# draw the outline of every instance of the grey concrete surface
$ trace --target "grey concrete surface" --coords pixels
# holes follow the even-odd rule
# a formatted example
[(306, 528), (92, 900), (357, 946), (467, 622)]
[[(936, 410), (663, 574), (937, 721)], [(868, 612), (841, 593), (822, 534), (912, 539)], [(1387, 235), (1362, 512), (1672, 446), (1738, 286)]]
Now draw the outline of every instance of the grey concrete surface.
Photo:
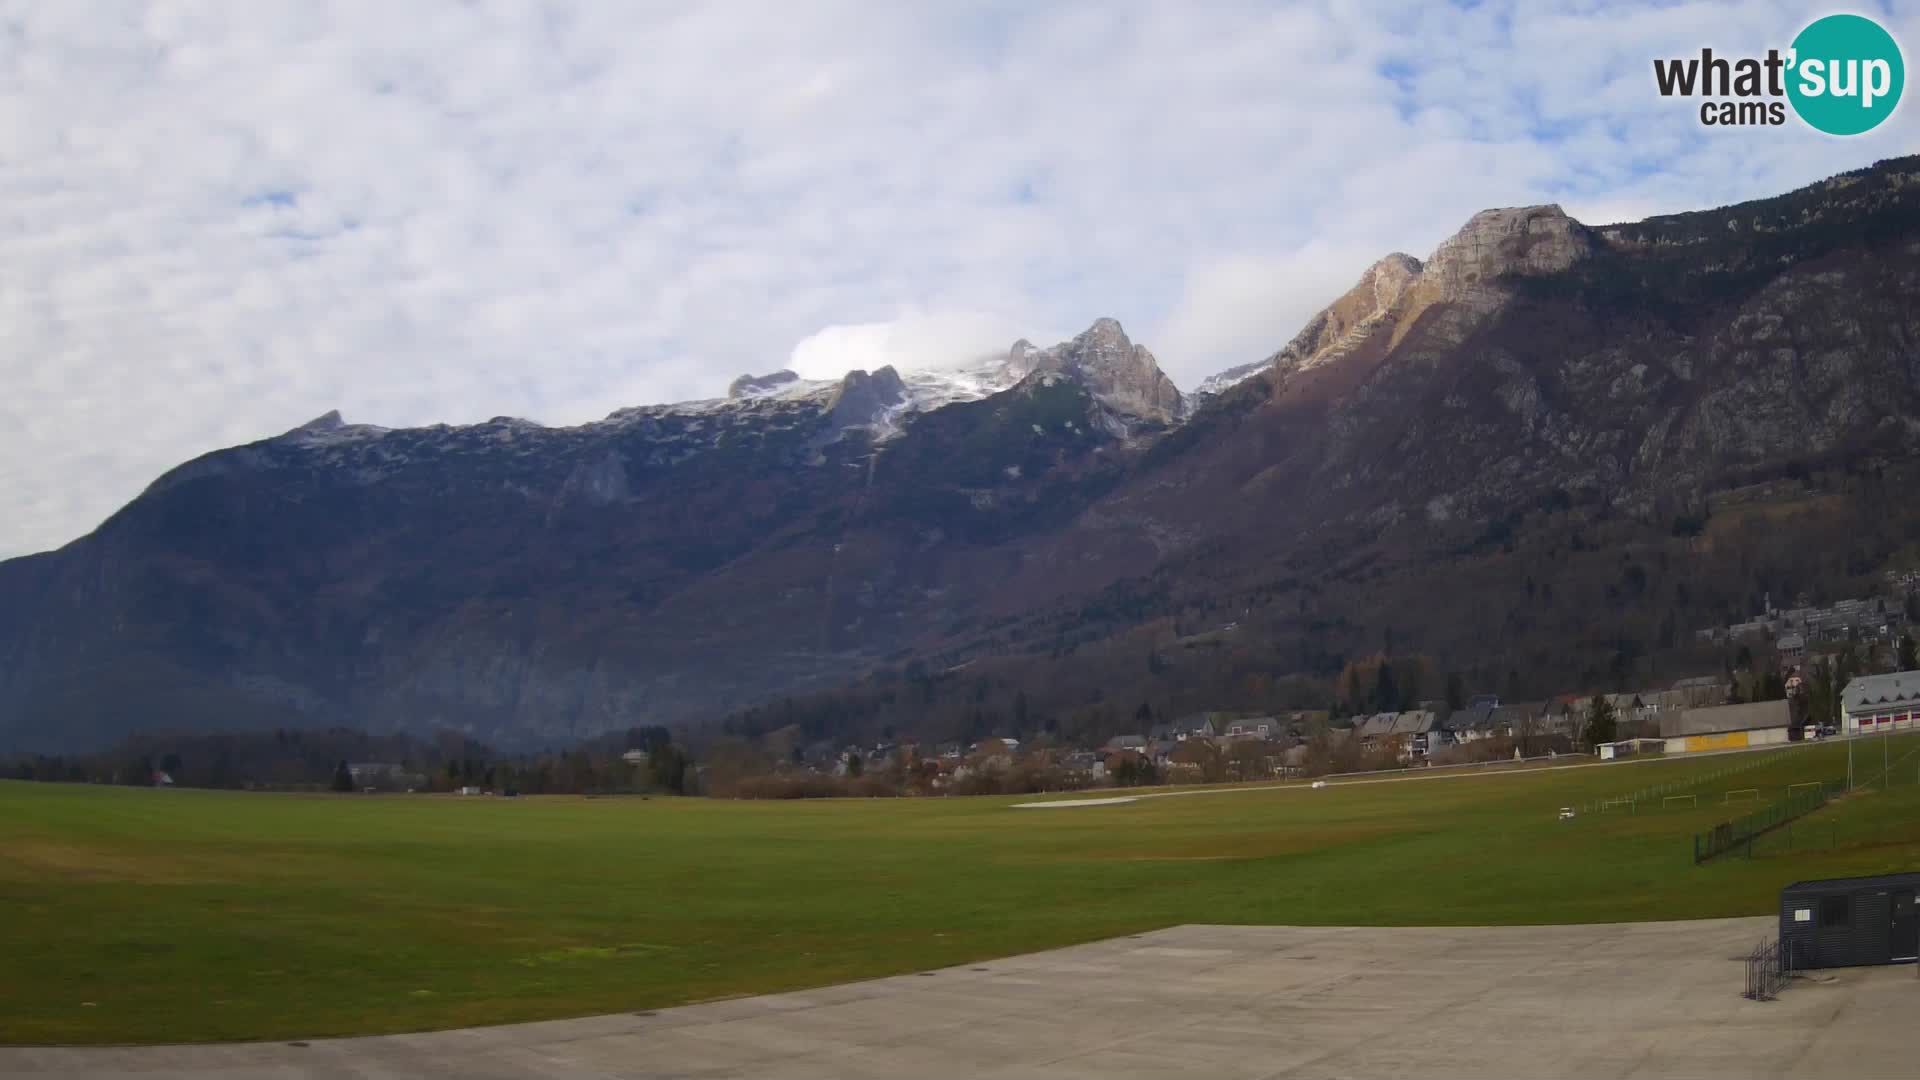
[(767, 1077), (771, 1078), (886, 1077), (1099, 1078), (1152, 1077), (1631, 1077), (1910, 1076), (1920, 1073), (1919, 1031), (1907, 1025), (1920, 998), (1914, 967), (1846, 970), (1794, 981), (1774, 1003), (1743, 1000), (1743, 956), (1772, 929), (1768, 918), (1566, 927), (1478, 928), (1318, 928), (1185, 926), (1133, 937), (924, 974), (630, 1015), (388, 1037), (192, 1047), (0, 1050), (0, 1075), (11, 1077)]

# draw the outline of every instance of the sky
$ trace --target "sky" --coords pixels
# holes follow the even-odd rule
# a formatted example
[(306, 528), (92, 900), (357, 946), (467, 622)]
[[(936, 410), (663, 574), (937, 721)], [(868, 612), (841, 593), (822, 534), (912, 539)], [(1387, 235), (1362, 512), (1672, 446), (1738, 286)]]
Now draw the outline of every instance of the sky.
[[(1920, 113), (1910, 102), (1871, 134), (1838, 140), (1800, 126), (1714, 130), (1653, 88), (1653, 59), (1781, 48), (1823, 8), (1790, 3), (1066, 2), (939, 3), (343, 0), (168, 2), (0, 0), (0, 558), (52, 548), (82, 536), (171, 466), (210, 450), (275, 435), (336, 407), (351, 421), (396, 426), (514, 417), (577, 424), (624, 406), (718, 396), (734, 376), (794, 366), (807, 375), (974, 360), (1023, 336), (1047, 345), (1110, 315), (1183, 386), (1272, 352), (1384, 253), (1426, 255), (1479, 208), (1550, 202), (1592, 225), (1769, 195), (1914, 149)], [(1861, 3), (1903, 42), (1920, 42), (1916, 13)]]

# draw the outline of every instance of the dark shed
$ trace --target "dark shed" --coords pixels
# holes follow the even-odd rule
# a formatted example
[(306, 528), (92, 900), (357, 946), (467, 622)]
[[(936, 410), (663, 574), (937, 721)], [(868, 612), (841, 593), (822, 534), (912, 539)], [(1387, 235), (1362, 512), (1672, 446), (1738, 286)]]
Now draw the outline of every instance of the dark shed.
[(1920, 891), (1920, 871), (1882, 876), (1799, 882), (1782, 889), (1779, 939), (1786, 959), (1794, 970), (1910, 962), (1920, 958), (1920, 913), (1916, 912), (1916, 893)]

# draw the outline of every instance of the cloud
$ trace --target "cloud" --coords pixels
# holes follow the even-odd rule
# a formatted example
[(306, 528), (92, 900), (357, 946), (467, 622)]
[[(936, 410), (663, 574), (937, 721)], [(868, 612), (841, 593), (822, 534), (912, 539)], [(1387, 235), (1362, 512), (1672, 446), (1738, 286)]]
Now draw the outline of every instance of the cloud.
[(1197, 262), (1188, 268), (1178, 299), (1151, 344), (1173, 379), (1191, 389), (1205, 376), (1223, 368), (1214, 358), (1238, 357), (1239, 364), (1260, 359), (1282, 347), (1319, 310), (1353, 284), (1384, 252), (1370, 248), (1338, 247), (1316, 242), (1296, 251), (1272, 255), (1238, 254)]
[(952, 367), (1005, 354), (1012, 342), (1006, 331), (1015, 321), (1003, 313), (911, 310), (885, 321), (828, 326), (797, 343), (786, 366), (807, 379), (836, 378), (853, 369), (872, 371), (889, 364), (902, 371)]
[[(1271, 351), (1381, 253), (1424, 256), (1477, 208), (1555, 199), (1578, 216), (1672, 211), (1771, 193), (1906, 150), (1919, 123), (1910, 104), (1874, 134), (1840, 142), (1801, 129), (1711, 132), (1651, 89), (1651, 57), (1784, 44), (1808, 13), (1785, 3), (1521, 4), (895, 5), (824, 0), (768, 16), (756, 5), (490, 2), (218, 4), (69, 1), (10, 5), (0, 21), (0, 225), (0, 556), (55, 546), (87, 531), (170, 465), (213, 448), (274, 434), (330, 408), (383, 425), (476, 421), (504, 413), (574, 423), (626, 405), (716, 395), (740, 372), (936, 361), (1027, 336), (1043, 344), (1111, 314), (1184, 384)], [(1903, 41), (1920, 41), (1914, 18), (1887, 19)]]

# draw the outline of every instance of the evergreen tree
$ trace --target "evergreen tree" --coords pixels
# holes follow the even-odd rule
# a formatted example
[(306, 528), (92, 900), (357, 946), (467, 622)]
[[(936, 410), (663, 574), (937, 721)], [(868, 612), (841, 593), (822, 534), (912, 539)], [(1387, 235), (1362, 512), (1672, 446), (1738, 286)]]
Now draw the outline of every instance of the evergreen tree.
[(346, 760), (342, 759), (338, 763), (334, 772), (331, 784), (331, 789), (336, 792), (352, 792), (354, 788), (354, 782)]
[(1920, 656), (1916, 656), (1916, 643), (1912, 635), (1903, 633), (1899, 646), (1898, 661), (1898, 671), (1912, 671), (1920, 668)]
[(1837, 689), (1831, 667), (1824, 660), (1814, 664), (1808, 683), (1808, 710), (1810, 718), (1816, 723), (1822, 724), (1837, 723)]
[(1617, 720), (1616, 712), (1611, 702), (1603, 695), (1596, 693), (1589, 703), (1586, 741), (1590, 747), (1614, 741), (1616, 736)]
[(1399, 691), (1396, 684), (1391, 663), (1383, 659), (1377, 671), (1371, 704), (1374, 712), (1396, 711), (1399, 707)]
[(132, 760), (122, 767), (119, 773), (120, 784), (129, 786), (150, 786), (153, 782), (153, 765), (150, 757), (141, 757)]
[(1759, 681), (1755, 695), (1755, 701), (1770, 701), (1781, 700), (1785, 698), (1785, 679), (1778, 671), (1769, 672)]
[(690, 763), (684, 753), (678, 746), (668, 743), (650, 751), (648, 761), (650, 777), (654, 787), (675, 794), (684, 794), (686, 789), (686, 777)]
[(1835, 659), (1834, 684), (1841, 691), (1861, 670), (1861, 659), (1855, 642), (1850, 640), (1841, 647)]

